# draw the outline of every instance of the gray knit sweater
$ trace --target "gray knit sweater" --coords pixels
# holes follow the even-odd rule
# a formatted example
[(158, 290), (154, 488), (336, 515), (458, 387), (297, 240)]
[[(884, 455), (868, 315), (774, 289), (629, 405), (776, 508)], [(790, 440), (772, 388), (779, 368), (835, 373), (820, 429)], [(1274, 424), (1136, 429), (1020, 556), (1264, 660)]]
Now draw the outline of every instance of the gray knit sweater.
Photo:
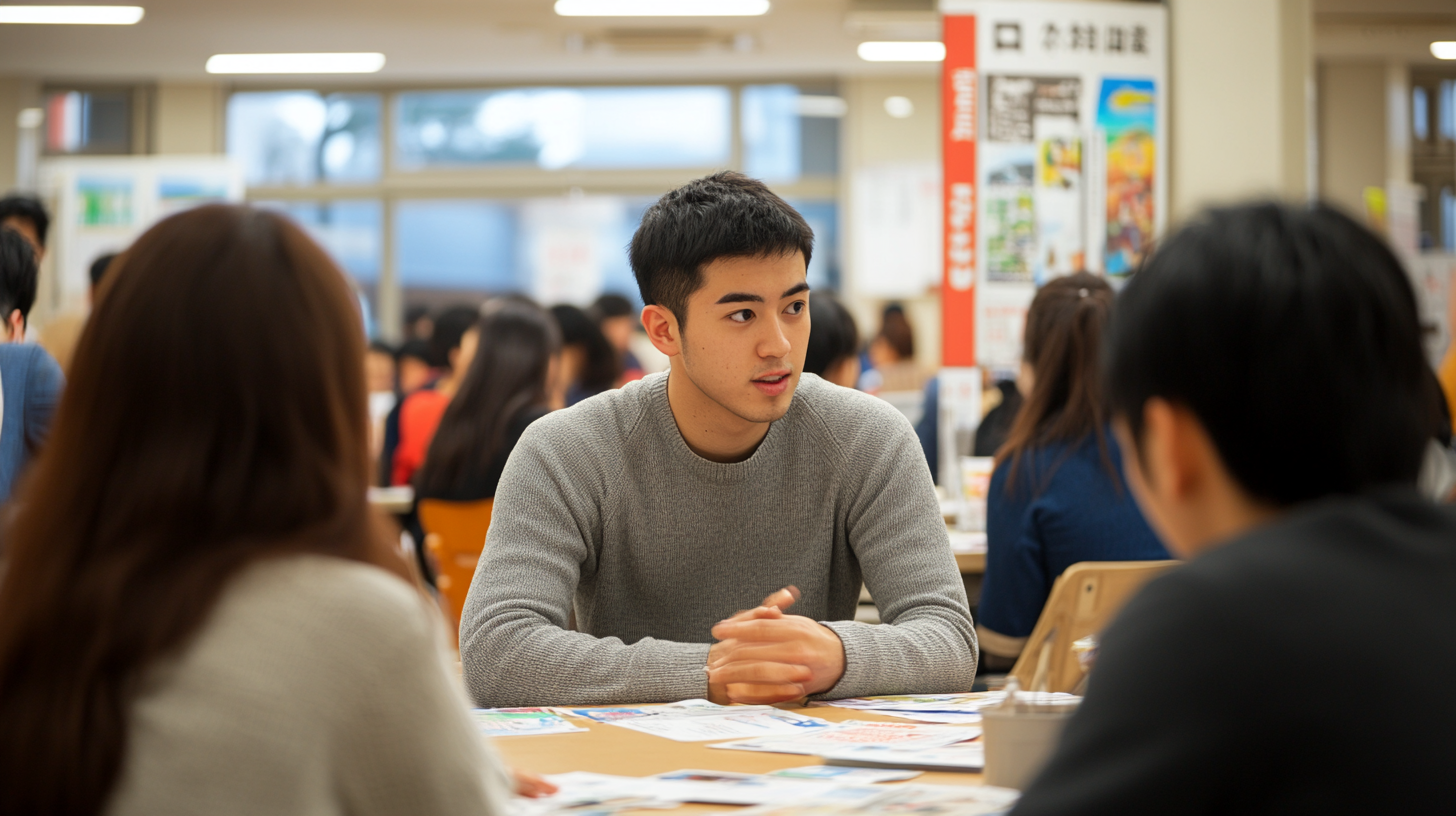
[[(682, 439), (668, 404), (667, 374), (659, 374), (546, 416), (532, 424), (512, 453), (496, 494), (493, 519), (462, 616), (461, 651), (467, 687), (482, 707), (670, 701), (707, 696), (706, 662), (713, 625), (791, 583), (803, 592), (791, 612), (825, 622), (844, 642), (847, 670), (825, 699), (888, 693), (969, 691), (976, 670), (977, 646), (968, 607), (926, 464), (911, 426), (890, 404), (804, 374), (789, 409), (746, 462), (713, 463), (694, 454)], [(853, 623), (862, 580), (874, 597), (884, 625)], [(566, 629), (574, 608), (578, 632)]]

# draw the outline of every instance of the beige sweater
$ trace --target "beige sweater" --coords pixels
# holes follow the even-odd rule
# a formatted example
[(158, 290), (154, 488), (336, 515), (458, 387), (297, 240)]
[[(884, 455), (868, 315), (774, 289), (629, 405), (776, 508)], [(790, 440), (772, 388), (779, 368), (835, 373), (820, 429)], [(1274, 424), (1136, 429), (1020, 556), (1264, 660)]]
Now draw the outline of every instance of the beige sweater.
[(469, 718), (463, 692), (444, 664), (442, 628), (425, 600), (403, 581), (371, 566), (323, 556), (293, 556), (255, 564), (231, 581), (207, 623), (179, 659), (155, 670), (131, 713), (129, 741), (121, 778), (108, 810), (114, 816), (188, 814), (504, 814), (508, 783), (502, 765)]

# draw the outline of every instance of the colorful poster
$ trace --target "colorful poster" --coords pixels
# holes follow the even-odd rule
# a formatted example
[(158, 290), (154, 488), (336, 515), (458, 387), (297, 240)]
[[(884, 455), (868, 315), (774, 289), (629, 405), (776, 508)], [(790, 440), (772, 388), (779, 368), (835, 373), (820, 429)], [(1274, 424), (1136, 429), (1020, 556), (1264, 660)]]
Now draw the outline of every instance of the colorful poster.
[(228, 178), (187, 177), (179, 176), (174, 177), (164, 176), (158, 180), (158, 218), (165, 217), (203, 204), (226, 201), (229, 197)]
[(1103, 78), (1097, 112), (1097, 128), (1106, 145), (1106, 241), (1102, 266), (1109, 275), (1127, 275), (1135, 269), (1152, 241), (1155, 226), (1156, 204), (1154, 192), (1156, 157), (1156, 86), (1151, 79)]
[(1033, 145), (1005, 146), (988, 144), (983, 147), (983, 157), (986, 167), (986, 181), (984, 191), (985, 220), (984, 231), (987, 277), (991, 282), (1031, 281), (1036, 244), (1033, 186), (1036, 156)]
[(130, 179), (118, 178), (78, 177), (75, 188), (79, 201), (79, 226), (90, 228), (131, 227), (133, 223), (133, 184)]

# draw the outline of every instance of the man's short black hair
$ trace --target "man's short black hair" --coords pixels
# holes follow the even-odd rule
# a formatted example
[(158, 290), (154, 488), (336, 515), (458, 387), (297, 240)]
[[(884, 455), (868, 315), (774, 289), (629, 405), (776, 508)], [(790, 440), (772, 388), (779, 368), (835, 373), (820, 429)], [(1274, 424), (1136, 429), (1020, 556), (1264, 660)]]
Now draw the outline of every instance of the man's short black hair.
[(19, 309), (23, 319), (27, 319), (37, 294), (38, 268), (35, 253), (29, 241), (17, 231), (9, 228), (0, 228), (0, 319), (7, 320), (12, 311)]
[(50, 217), (40, 199), (31, 195), (12, 193), (0, 199), (0, 224), (11, 218), (19, 218), (27, 220), (32, 224), (37, 238), (42, 248), (46, 246)]
[(840, 302), (826, 293), (815, 293), (810, 302), (811, 329), (806, 351), (803, 371), (822, 376), (838, 362), (857, 353), (859, 340), (857, 326), (852, 316)]
[(114, 260), (118, 257), (118, 253), (106, 253), (96, 258), (89, 267), (89, 277), (91, 285), (93, 289), (99, 286), (109, 268)]
[(691, 182), (663, 196), (645, 214), (630, 244), (629, 257), (644, 304), (666, 306), (678, 319), (680, 328), (685, 324), (687, 298), (702, 285), (702, 268), (717, 259), (735, 257), (770, 257), (801, 253), (807, 267), (813, 248), (813, 231), (800, 214), (761, 182), (735, 172), (724, 171)]
[(463, 335), (476, 324), (480, 317), (479, 308), (462, 305), (448, 308), (434, 317), (430, 345), (432, 357), (431, 365), (437, 368), (449, 368), (449, 353), (460, 346)]
[(1347, 216), (1325, 205), (1297, 207), (1257, 204), (1208, 211), (1167, 239), (1137, 272), (1116, 302), (1106, 339), (1108, 393), (1115, 415), (1124, 418), (1140, 441), (1145, 403), (1156, 396), (1190, 409), (1204, 425), (1231, 475), (1253, 496), (1283, 507), (1333, 494), (1352, 494), (1385, 484), (1414, 484), (1435, 421), (1414, 290), (1400, 263), (1379, 238)]

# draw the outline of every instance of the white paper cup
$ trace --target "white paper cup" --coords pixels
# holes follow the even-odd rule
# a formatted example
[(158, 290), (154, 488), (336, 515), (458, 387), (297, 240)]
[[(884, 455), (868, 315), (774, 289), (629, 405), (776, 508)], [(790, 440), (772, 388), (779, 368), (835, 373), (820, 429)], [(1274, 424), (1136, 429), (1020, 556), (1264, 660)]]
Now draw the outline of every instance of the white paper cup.
[(1019, 789), (1029, 784), (1053, 753), (1065, 724), (1075, 711), (1075, 705), (1039, 706), (1040, 711), (1006, 712), (993, 707), (981, 710), (985, 751), (984, 784)]

